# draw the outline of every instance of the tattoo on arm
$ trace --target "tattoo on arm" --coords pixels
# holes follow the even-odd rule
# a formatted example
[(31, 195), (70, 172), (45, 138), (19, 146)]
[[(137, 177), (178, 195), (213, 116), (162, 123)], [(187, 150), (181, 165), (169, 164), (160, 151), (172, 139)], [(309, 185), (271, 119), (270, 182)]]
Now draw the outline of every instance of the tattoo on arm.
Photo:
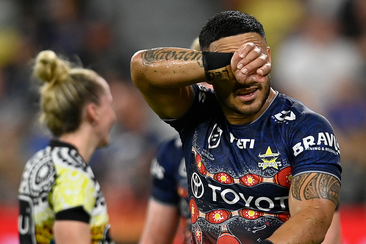
[(197, 61), (197, 63), (201, 66), (199, 67), (203, 67), (202, 58), (202, 53), (194, 50), (176, 51), (169, 50), (162, 48), (158, 48), (154, 49), (151, 49), (146, 51), (142, 53), (142, 57), (144, 64), (149, 65), (150, 65), (158, 61), (166, 60), (177, 61), (177, 60), (182, 61)]
[(307, 174), (302, 174), (298, 176), (294, 177), (292, 184), (292, 196), (296, 199), (300, 201), (304, 199), (307, 200), (319, 198), (328, 199), (337, 204), (339, 196), (340, 190), (340, 182), (333, 176), (328, 174), (318, 173), (309, 173)]
[(301, 200), (300, 189), (306, 179), (308, 175), (306, 174), (302, 174), (293, 178), (291, 185), (292, 185), (292, 193), (293, 197), (297, 199), (297, 200)]
[(234, 75), (233, 74), (230, 66), (225, 66), (227, 67), (224, 67), (213, 70), (208, 71), (206, 76), (209, 76), (208, 80), (212, 81), (213, 80), (217, 79), (221, 80), (226, 79), (234, 79)]

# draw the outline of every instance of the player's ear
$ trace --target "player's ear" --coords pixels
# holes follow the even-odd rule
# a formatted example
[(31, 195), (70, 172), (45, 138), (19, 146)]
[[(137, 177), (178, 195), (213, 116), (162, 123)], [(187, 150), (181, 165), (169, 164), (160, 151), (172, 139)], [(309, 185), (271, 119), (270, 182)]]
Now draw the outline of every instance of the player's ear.
[(98, 106), (94, 103), (88, 103), (86, 106), (86, 116), (87, 120), (93, 123), (97, 122), (99, 119), (99, 113)]
[(272, 62), (271, 59), (271, 50), (270, 46), (267, 46), (266, 50), (267, 48), (268, 58), (268, 62), (271, 63)]

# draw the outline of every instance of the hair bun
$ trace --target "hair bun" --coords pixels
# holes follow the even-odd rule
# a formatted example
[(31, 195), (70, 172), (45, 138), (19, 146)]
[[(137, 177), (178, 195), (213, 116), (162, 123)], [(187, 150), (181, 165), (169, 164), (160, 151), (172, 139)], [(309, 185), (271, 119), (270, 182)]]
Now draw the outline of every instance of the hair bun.
[(35, 62), (34, 68), (33, 70), (34, 76), (45, 82), (49, 82), (50, 83), (63, 81), (68, 75), (68, 71), (69, 67), (68, 63), (59, 58), (58, 57), (53, 51), (49, 50), (44, 50), (46, 51), (41, 51), (37, 56)]

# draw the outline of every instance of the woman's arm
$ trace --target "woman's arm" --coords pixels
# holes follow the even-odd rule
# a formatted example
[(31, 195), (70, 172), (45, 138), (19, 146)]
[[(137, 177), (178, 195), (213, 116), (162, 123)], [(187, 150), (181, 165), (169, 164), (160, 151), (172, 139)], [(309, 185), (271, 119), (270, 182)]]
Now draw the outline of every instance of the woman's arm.
[(58, 244), (90, 244), (91, 242), (91, 230), (89, 224), (84, 222), (79, 221), (67, 220), (58, 220), (54, 222), (54, 227), (53, 229), (55, 242)]

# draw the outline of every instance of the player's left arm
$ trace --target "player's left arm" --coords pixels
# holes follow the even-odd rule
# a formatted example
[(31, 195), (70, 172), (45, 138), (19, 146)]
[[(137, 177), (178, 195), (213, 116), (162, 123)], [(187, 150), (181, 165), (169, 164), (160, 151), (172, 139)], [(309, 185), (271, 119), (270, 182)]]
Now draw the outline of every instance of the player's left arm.
[(152, 198), (150, 198), (148, 206), (146, 219), (142, 234), (138, 243), (141, 244), (168, 244), (173, 243), (174, 238), (179, 224), (180, 217), (177, 206), (170, 205), (164, 204), (155, 200)]
[(298, 244), (302, 244), (313, 243), (311, 244), (321, 243), (324, 239), (328, 229), (331, 224), (338, 200), (340, 191), (340, 181), (335, 177), (329, 174), (316, 172), (311, 173), (305, 173), (297, 175), (293, 178), (290, 189), (289, 197), (290, 219), (274, 232), (272, 236), (267, 239), (271, 240), (274, 244), (280, 243), (283, 244), (287, 243)]

